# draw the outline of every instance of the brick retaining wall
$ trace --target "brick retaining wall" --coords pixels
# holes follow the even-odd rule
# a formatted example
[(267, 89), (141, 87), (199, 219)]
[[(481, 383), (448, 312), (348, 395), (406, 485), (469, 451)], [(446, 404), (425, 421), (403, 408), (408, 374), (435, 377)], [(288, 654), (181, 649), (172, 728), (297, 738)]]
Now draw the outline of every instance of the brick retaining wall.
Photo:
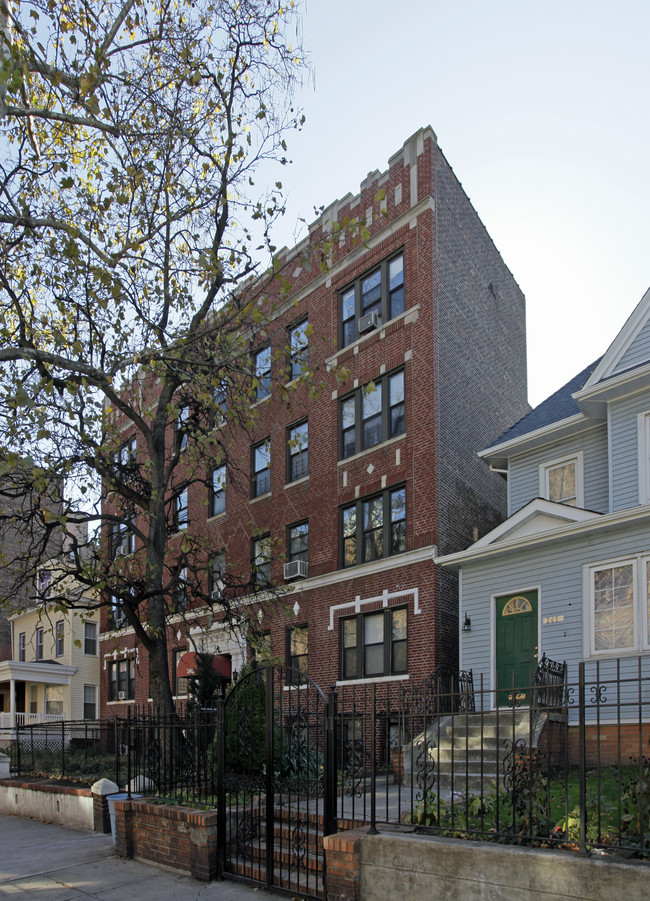
[(217, 841), (217, 811), (203, 811), (136, 800), (115, 800), (116, 850), (119, 856), (144, 860), (172, 867), (203, 881), (210, 881), (218, 876), (216, 847)]

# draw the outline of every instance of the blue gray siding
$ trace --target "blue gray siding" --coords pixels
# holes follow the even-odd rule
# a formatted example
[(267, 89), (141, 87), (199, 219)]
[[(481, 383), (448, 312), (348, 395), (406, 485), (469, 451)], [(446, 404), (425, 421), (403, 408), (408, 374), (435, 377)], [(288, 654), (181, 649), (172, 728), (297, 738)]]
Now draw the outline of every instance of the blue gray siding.
[[(583, 603), (588, 603), (588, 597), (583, 599), (584, 566), (650, 551), (650, 536), (646, 523), (604, 532), (578, 535), (574, 538), (551, 543), (539, 548), (501, 555), (491, 560), (465, 564), (463, 568), (462, 583), (461, 615), (468, 614), (471, 619), (472, 632), (462, 634), (462, 667), (473, 670), (476, 685), (483, 673), (485, 687), (492, 687), (492, 650), (494, 638), (493, 598), (499, 595), (534, 589), (539, 589), (540, 622), (539, 651), (554, 660), (568, 661), (570, 682), (577, 679), (577, 665), (584, 657)], [(634, 655), (625, 658), (622, 671), (634, 673), (638, 658)], [(602, 675), (613, 673), (614, 659), (600, 659)], [(564, 621), (543, 625), (543, 617), (564, 616)]]
[(606, 425), (601, 425), (560, 442), (553, 443), (510, 459), (509, 480), (509, 516), (540, 495), (539, 466), (555, 459), (582, 451), (584, 466), (584, 507), (604, 514), (609, 511), (607, 450), (607, 434)]
[(650, 361), (650, 318), (639, 333), (633, 342), (621, 358), (614, 371), (614, 375)]
[(615, 511), (639, 505), (638, 432), (638, 413), (650, 410), (650, 390), (623, 399), (612, 404), (610, 408), (611, 456), (612, 510)]

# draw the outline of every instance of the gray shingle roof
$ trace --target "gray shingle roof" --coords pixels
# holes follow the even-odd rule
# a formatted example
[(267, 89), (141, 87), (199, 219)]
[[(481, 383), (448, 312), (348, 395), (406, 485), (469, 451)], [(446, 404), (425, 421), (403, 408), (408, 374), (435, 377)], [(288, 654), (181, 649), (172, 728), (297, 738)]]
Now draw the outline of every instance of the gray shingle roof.
[(571, 395), (582, 388), (602, 358), (599, 358), (503, 433), (485, 450), (497, 446), (543, 428), (579, 413), (579, 409)]

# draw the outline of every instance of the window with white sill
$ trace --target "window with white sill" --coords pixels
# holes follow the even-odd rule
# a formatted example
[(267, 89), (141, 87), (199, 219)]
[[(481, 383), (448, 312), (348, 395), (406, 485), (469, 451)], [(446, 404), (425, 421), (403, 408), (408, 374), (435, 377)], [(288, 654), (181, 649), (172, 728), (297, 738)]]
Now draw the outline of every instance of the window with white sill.
[(540, 495), (547, 500), (571, 506), (584, 507), (583, 466), (583, 452), (574, 454), (548, 461), (540, 466)]

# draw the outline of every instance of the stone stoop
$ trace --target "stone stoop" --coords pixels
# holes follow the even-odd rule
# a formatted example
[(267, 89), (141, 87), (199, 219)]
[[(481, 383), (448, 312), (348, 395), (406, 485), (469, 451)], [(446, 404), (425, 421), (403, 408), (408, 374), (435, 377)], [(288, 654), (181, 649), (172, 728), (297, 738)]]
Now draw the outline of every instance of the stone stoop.
[(425, 774), (423, 755), (425, 741), (428, 747), (426, 768), (432, 775), (431, 791), (452, 795), (456, 793), (481, 793), (503, 779), (505, 761), (513, 746), (523, 748), (535, 747), (545, 718), (539, 717), (532, 723), (530, 708), (522, 708), (476, 713), (464, 713), (437, 718), (426, 730), (403, 748), (403, 764), (406, 784), (419, 785)]

